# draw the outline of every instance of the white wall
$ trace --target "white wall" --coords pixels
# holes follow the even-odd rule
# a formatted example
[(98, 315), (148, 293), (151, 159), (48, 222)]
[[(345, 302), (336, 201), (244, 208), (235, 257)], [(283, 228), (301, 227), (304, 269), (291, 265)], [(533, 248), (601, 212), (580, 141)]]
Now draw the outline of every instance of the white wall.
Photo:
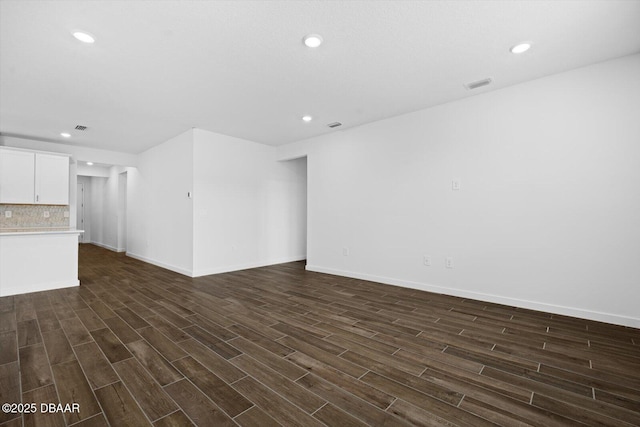
[[(192, 200), (187, 197), (187, 193), (193, 190), (193, 131), (190, 130), (138, 155), (138, 169), (130, 168), (127, 177), (127, 203), (128, 221), (127, 254), (135, 257), (191, 276), (193, 269), (193, 211)], [(113, 209), (117, 210), (117, 197), (113, 203)], [(115, 178), (114, 183), (117, 192), (118, 182)], [(117, 232), (114, 236), (114, 243), (117, 238)]]
[(202, 275), (304, 259), (306, 255), (306, 161), (276, 162), (276, 148), (202, 130), (194, 129), (194, 276)]
[(91, 177), (90, 182), (89, 197), (85, 205), (91, 210), (91, 217), (89, 230), (90, 238), (89, 242), (101, 246), (114, 250), (115, 248), (107, 245), (106, 240), (106, 236), (108, 232), (106, 224), (105, 206), (106, 198), (107, 178), (99, 177)]
[(103, 244), (110, 249), (117, 251), (120, 249), (118, 243), (118, 208), (119, 186), (119, 173), (124, 168), (113, 166), (110, 170), (109, 178), (107, 178), (104, 188), (104, 200), (103, 223), (104, 225)]
[[(640, 327), (640, 220), (640, 55), (634, 55), (533, 81), (421, 111), (280, 147), (278, 157), (284, 159), (308, 154), (309, 222), (308, 269), (605, 321)], [(445, 269), (445, 256), (454, 258), (454, 269)], [(423, 254), (432, 256), (432, 267), (423, 266)], [(452, 192), (452, 180), (461, 180), (461, 190)]]
[(92, 177), (92, 243), (96, 244), (115, 251), (119, 251), (118, 240), (118, 200), (119, 194), (118, 179), (118, 175), (122, 168), (114, 166), (109, 169), (109, 177), (105, 178), (99, 177)]
[(78, 176), (82, 176), (93, 177), (93, 176), (100, 177), (105, 177), (105, 178), (109, 177), (110, 170), (109, 172), (110, 167), (106, 166), (89, 166), (85, 164), (80, 163), (77, 167), (77, 172)]

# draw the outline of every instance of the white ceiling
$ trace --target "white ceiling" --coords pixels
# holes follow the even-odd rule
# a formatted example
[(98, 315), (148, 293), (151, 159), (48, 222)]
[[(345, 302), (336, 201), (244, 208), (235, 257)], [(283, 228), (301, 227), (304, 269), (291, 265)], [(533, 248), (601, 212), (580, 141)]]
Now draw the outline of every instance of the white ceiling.
[[(604, 60), (640, 52), (640, 1), (161, 1), (48, 1), (0, 0), (0, 133), (132, 153), (140, 152), (193, 127), (273, 145), (278, 145), (330, 132), (327, 123), (341, 121), (341, 129), (413, 111)], [(313, 51), (302, 44), (303, 35), (321, 33), (325, 44)], [(97, 42), (92, 45), (81, 44), (70, 35), (77, 28), (94, 34)], [(516, 57), (508, 48), (525, 39), (535, 43), (530, 51)], [(490, 86), (468, 92), (462, 84), (489, 77), (495, 82)], [(304, 113), (315, 118), (308, 124), (300, 119)], [(65, 130), (73, 134), (67, 141), (58, 135)], [(89, 127), (85, 132), (74, 131), (75, 124)]]

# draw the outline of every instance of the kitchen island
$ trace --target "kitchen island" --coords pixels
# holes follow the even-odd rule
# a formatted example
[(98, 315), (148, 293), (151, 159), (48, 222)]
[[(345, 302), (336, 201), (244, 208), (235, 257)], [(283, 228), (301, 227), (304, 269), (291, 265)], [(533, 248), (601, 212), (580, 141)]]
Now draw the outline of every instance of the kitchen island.
[(85, 231), (68, 228), (28, 228), (26, 229), (0, 229), (0, 297), (25, 293), (79, 286), (78, 273), (78, 236)]

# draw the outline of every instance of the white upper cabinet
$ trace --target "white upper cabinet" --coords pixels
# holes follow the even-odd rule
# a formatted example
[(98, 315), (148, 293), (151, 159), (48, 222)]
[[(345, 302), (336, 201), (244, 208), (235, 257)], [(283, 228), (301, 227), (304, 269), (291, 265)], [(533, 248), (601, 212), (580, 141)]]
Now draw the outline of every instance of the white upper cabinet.
[(32, 204), (69, 205), (69, 158), (65, 156), (1, 148), (0, 153), (0, 203), (9, 204)]
[(11, 204), (33, 204), (35, 200), (34, 190), (35, 186), (35, 154), (31, 152), (0, 149), (0, 203)]
[(69, 157), (37, 153), (35, 155), (35, 204), (60, 205), (67, 205), (69, 202)]

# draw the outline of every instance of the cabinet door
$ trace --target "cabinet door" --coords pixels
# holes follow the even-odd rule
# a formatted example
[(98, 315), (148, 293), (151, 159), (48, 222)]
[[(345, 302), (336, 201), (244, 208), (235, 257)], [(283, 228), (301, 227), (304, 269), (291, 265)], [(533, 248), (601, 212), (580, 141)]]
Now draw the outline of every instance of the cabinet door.
[(64, 205), (69, 205), (69, 158), (64, 156), (60, 156), (36, 153), (35, 156), (35, 204)]
[(0, 152), (0, 203), (13, 204), (34, 204), (34, 153), (30, 152), (1, 149)]

